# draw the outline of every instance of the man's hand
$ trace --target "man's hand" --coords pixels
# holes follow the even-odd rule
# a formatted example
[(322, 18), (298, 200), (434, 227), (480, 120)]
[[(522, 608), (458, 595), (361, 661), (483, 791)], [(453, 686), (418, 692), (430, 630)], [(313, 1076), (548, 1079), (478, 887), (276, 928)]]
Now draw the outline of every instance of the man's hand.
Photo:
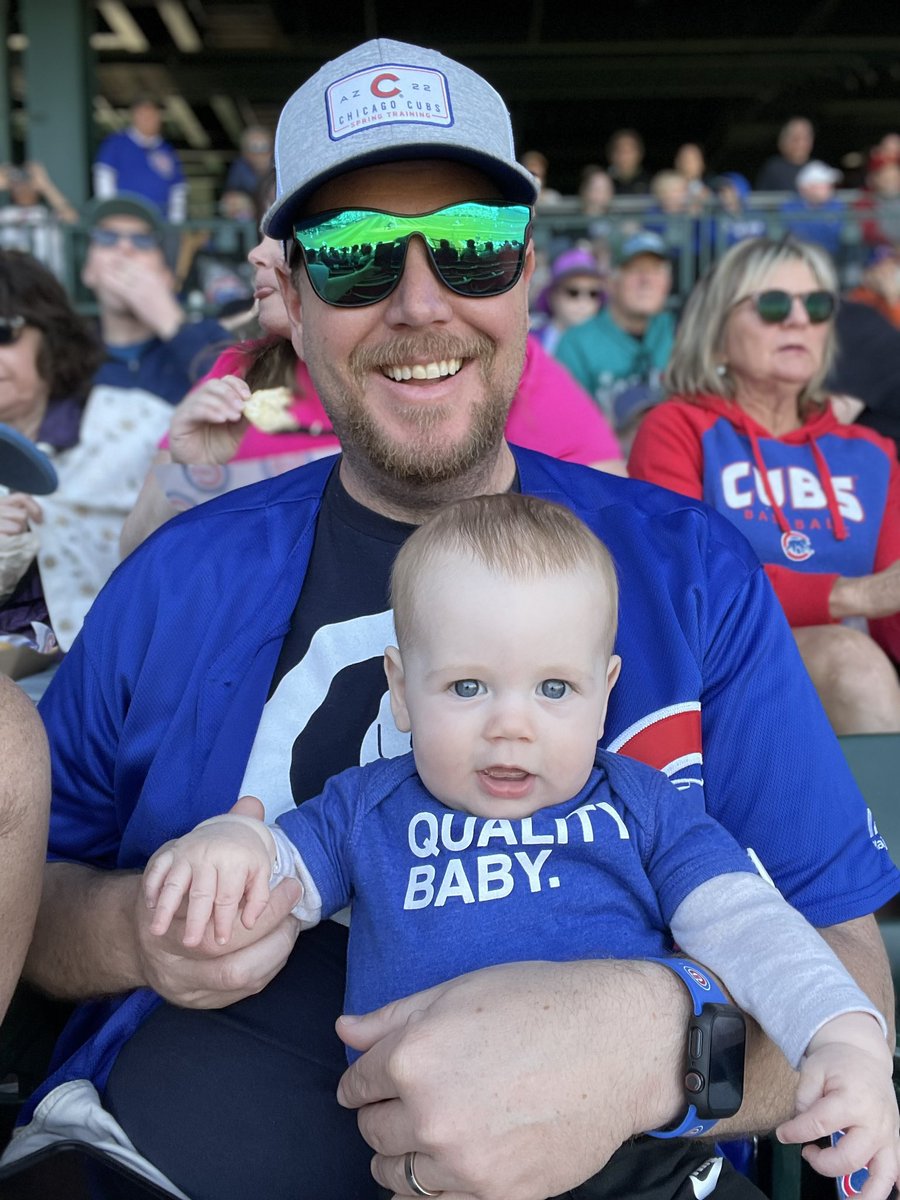
[(411, 1195), (404, 1173), (404, 1154), (416, 1150), (415, 1174), (424, 1188), (444, 1191), (455, 1200), (543, 1200), (578, 1185), (603, 1167), (615, 1150), (633, 1134), (669, 1122), (684, 1105), (677, 1075), (688, 1016), (687, 991), (662, 966), (608, 961), (578, 963), (521, 963), (488, 968), (453, 980), (362, 1017), (338, 1019), (337, 1032), (348, 1045), (365, 1052), (344, 1074), (338, 1092), (339, 1103), (357, 1110), (361, 1133), (376, 1152), (372, 1168), (377, 1181), (400, 1196)]
[(169, 433), (169, 449), (174, 462), (189, 465), (224, 465), (231, 461), (249, 424), (243, 414), (243, 407), (251, 392), (245, 381), (236, 376), (227, 375), (221, 378), (209, 380), (193, 389), (174, 410)]
[(95, 271), (96, 279), (93, 285), (116, 299), (163, 341), (171, 339), (185, 321), (184, 313), (174, 292), (172, 277), (161, 256), (148, 257), (111, 255), (96, 264)]
[[(186, 904), (163, 937), (152, 933), (153, 910), (147, 908), (141, 887), (137, 889), (135, 915), (139, 955), (146, 983), (174, 1005), (196, 1008), (221, 1008), (261, 991), (281, 969), (289, 956), (301, 926), (290, 913), (301, 897), (301, 884), (292, 880), (284, 880), (270, 893), (268, 904), (251, 931), (237, 924), (227, 947), (217, 944), (210, 927), (196, 946), (184, 946)], [(263, 810), (260, 801), (244, 796), (230, 809), (231, 813), (261, 819)]]

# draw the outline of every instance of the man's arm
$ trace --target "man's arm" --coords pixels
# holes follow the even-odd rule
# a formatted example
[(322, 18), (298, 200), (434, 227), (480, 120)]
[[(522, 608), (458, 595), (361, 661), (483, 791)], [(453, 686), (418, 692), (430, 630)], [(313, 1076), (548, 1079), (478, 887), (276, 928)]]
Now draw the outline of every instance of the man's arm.
[(31, 934), (39, 896), (40, 868), (46, 849), (50, 788), (49, 756), (43, 728), (33, 704), (17, 686), (5, 678), (0, 678), (0, 742), (4, 768), (0, 776), (0, 941), (0, 1019), (1, 1021), (18, 978)]
[(376, 1151), (372, 1172), (382, 1185), (406, 1196), (403, 1155), (416, 1149), (416, 1175), (424, 1187), (483, 1200), (540, 1200), (566, 1191), (596, 1173), (628, 1137), (668, 1123), (686, 1109), (680, 1076), (690, 1004), (686, 988), (665, 968), (651, 963), (605, 960), (573, 963), (522, 963), (488, 968), (461, 977), (360, 1018), (341, 1017), (337, 1031), (348, 1044), (366, 1051), (345, 1073), (337, 1095), (343, 1105), (357, 1109), (361, 1133)]
[[(538, 1200), (573, 1187), (601, 1169), (615, 1149), (630, 1137), (667, 1124), (686, 1109), (681, 1076), (689, 1007), (686, 989), (664, 968), (645, 963), (606, 962), (512, 964), (475, 972), (360, 1018), (340, 1018), (337, 1031), (348, 1044), (366, 1052), (345, 1072), (339, 1092), (340, 1103), (357, 1110), (361, 1132), (376, 1152), (373, 1169), (380, 1184), (406, 1195), (402, 1156), (416, 1149), (416, 1173), (423, 1186), (484, 1200)], [(716, 1124), (716, 1138), (768, 1130), (793, 1112), (796, 1077), (782, 1053), (749, 1021), (744, 1103), (736, 1118)], [(889, 1015), (893, 1010), (887, 961), (873, 917), (866, 917), (820, 931), (869, 996)]]
[[(268, 907), (252, 930), (237, 928), (225, 953), (209, 934), (198, 947), (184, 947), (184, 918), (175, 920), (165, 938), (149, 932), (153, 913), (142, 898), (141, 873), (97, 870), (80, 864), (56, 862), (46, 864), (43, 894), (34, 937), (26, 964), (25, 978), (51, 995), (76, 1001), (148, 985), (172, 1003), (185, 1007), (220, 1008), (259, 991), (282, 969), (301, 926), (289, 913), (300, 897), (300, 884), (286, 879), (273, 890)], [(232, 811), (252, 812), (243, 798)]]

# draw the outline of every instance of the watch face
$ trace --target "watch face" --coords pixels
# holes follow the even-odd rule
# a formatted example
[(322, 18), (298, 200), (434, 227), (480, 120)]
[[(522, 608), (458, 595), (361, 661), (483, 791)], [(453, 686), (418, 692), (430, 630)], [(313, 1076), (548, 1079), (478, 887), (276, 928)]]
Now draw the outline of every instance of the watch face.
[(723, 1117), (734, 1115), (740, 1107), (743, 1095), (745, 1032), (744, 1020), (740, 1014), (720, 1013), (715, 1014), (710, 1031), (710, 1049), (708, 1063), (708, 1107), (710, 1116)]

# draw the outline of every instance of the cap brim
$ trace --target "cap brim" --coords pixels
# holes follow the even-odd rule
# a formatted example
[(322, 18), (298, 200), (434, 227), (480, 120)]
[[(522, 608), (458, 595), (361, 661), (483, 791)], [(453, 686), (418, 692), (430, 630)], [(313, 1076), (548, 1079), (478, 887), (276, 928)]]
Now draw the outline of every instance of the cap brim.
[(58, 485), (57, 473), (50, 459), (29, 439), (9, 426), (0, 424), (0, 483), (11, 490), (37, 495), (45, 495), (54, 492)]
[(500, 188), (505, 201), (533, 206), (537, 197), (537, 188), (530, 173), (520, 166), (478, 151), (467, 150), (451, 143), (444, 144), (434, 139), (416, 142), (404, 141), (363, 152), (343, 162), (339, 171), (332, 168), (305, 182), (303, 186), (278, 198), (263, 217), (261, 227), (263, 233), (275, 239), (286, 240), (292, 236), (293, 227), (305, 202), (317, 188), (332, 178), (364, 167), (393, 162), (423, 159), (445, 159), (462, 163), (480, 170)]

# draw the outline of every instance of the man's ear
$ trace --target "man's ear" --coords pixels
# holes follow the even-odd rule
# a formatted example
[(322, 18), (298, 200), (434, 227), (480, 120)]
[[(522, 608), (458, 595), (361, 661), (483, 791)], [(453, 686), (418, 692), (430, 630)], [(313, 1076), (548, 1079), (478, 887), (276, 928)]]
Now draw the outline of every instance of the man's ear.
[(303, 359), (302, 305), (298, 290), (294, 284), (290, 267), (285, 261), (280, 261), (275, 264), (276, 278), (291, 328), (291, 341), (298, 358)]
[(385, 649), (384, 660), (384, 667), (389, 688), (391, 709), (397, 729), (402, 732), (410, 732), (411, 728), (405, 697), (405, 679), (401, 656), (398, 647), (390, 646)]
[(524, 265), (523, 270), (523, 277), (527, 285), (531, 278), (534, 272), (536, 264), (535, 248), (533, 239), (529, 238), (526, 248)]

